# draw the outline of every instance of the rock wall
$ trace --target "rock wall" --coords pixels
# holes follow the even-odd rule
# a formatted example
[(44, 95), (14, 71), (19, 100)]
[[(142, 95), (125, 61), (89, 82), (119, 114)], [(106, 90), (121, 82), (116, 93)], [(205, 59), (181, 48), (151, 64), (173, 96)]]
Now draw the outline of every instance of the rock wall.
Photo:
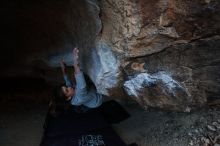
[(112, 96), (116, 98), (125, 97), (129, 97), (135, 100), (142, 106), (148, 106), (157, 107), (170, 110), (189, 111), (194, 107), (198, 107), (204, 105), (208, 100), (220, 98), (220, 62), (219, 58), (220, 52), (220, 2), (216, 0), (196, 0), (192, 1), (178, 0), (71, 0), (65, 0), (61, 1), (57, 0), (33, 1), (24, 0), (18, 3), (16, 12), (18, 32), (18, 45), (16, 49), (13, 48), (8, 54), (13, 54), (10, 59), (1, 55), (7, 62), (10, 60), (15, 64), (10, 66), (11, 62), (7, 64), (2, 76), (9, 76), (17, 74), (21, 74), (39, 76), (46, 79), (55, 81), (63, 77), (57, 75), (60, 60), (64, 58), (68, 65), (72, 67), (72, 56), (71, 51), (73, 47), (77, 46), (80, 50), (80, 64), (84, 72), (88, 74), (97, 87), (99, 93)]
[(115, 74), (119, 82), (114, 89), (120, 88), (124, 88), (127, 95), (134, 99), (143, 106), (147, 106), (158, 107), (171, 110), (189, 111), (194, 107), (198, 107), (205, 104), (209, 98), (220, 98), (220, 79), (219, 75), (220, 71), (220, 61), (218, 56), (220, 55), (220, 38), (219, 34), (220, 26), (220, 5), (219, 1), (211, 0), (197, 0), (193, 1), (175, 0), (117, 0), (106, 0), (100, 2), (101, 12), (101, 18), (103, 25), (98, 42), (106, 42), (117, 59), (115, 66), (117, 71), (122, 73)]
[[(9, 78), (15, 76), (28, 76), (47, 79), (52, 84), (59, 82), (62, 80), (60, 69), (58, 69), (60, 60), (64, 58), (68, 65), (72, 67), (72, 48), (76, 46), (80, 48), (82, 53), (79, 59), (86, 58), (90, 59), (90, 51), (95, 50), (94, 43), (97, 35), (100, 31), (101, 27), (101, 21), (99, 17), (99, 7), (91, 1), (79, 0), (43, 0), (35, 1), (24, 0), (16, 2), (16, 7), (12, 7), (10, 3), (6, 4), (4, 11), (6, 10), (5, 14), (13, 15), (16, 20), (9, 18), (4, 23), (9, 24), (16, 28), (16, 31), (10, 28), (4, 28), (9, 32), (13, 33), (2, 48), (2, 53), (0, 54), (1, 62), (4, 68), (0, 73), (1, 78), (7, 77)], [(96, 74), (96, 69), (89, 69), (89, 65), (86, 61), (84, 64), (81, 60), (84, 70), (92, 70), (93, 74)]]

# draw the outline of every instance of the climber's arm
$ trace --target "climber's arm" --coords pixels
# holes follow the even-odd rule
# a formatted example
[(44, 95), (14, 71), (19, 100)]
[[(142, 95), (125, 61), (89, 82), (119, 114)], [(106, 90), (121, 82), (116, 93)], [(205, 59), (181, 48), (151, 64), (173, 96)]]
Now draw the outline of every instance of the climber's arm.
[(70, 87), (74, 85), (73, 84), (72, 82), (69, 78), (67, 74), (66, 68), (66, 64), (65, 64), (64, 60), (61, 60), (60, 65), (61, 65), (61, 69), (63, 76), (63, 77), (65, 81), (66, 86)]

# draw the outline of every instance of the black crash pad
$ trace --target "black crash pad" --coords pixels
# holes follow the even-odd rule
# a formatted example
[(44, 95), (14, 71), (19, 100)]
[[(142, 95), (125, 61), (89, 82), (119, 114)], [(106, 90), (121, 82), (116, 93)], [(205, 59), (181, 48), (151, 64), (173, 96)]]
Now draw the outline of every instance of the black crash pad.
[(100, 111), (101, 114), (108, 123), (113, 124), (118, 123), (126, 119), (130, 116), (126, 110), (117, 102), (113, 100), (106, 102), (101, 105), (103, 106), (101, 106), (96, 110)]
[[(111, 102), (106, 103), (101, 107), (95, 110), (92, 110), (85, 113), (77, 113), (72, 110), (61, 114), (57, 117), (54, 117), (48, 114), (43, 138), (40, 146), (127, 146), (114, 131), (108, 121), (115, 123), (116, 121), (118, 122), (123, 119), (121, 117), (115, 121), (111, 121), (110, 118), (117, 118), (117, 115), (120, 115), (124, 117), (124, 119), (129, 116), (121, 107), (114, 102), (110, 101)], [(111, 108), (110, 110), (108, 109), (115, 106), (114, 110)], [(106, 120), (107, 115), (110, 117)], [(116, 109), (118, 113), (114, 113)]]

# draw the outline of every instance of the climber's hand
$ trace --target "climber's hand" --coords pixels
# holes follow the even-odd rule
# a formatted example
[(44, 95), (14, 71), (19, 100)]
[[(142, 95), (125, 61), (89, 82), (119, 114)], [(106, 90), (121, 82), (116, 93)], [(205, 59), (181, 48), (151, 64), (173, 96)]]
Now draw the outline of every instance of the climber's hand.
[(66, 74), (66, 64), (63, 59), (60, 61), (60, 63), (61, 69), (63, 74)]
[(73, 50), (73, 64), (74, 66), (78, 66), (79, 62), (78, 63), (79, 56), (79, 52), (78, 48), (75, 47)]

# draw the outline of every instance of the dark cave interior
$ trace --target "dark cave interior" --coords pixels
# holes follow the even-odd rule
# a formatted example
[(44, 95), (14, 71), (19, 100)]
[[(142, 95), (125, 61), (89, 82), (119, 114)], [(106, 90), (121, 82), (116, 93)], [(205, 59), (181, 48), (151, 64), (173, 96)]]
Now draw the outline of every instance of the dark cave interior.
[[(171, 98), (166, 92), (162, 83), (162, 79), (158, 81), (159, 85), (153, 87), (152, 90), (140, 91), (142, 97), (147, 99), (142, 101), (150, 106), (141, 106), (137, 104), (139, 97), (134, 100), (126, 95), (125, 100), (118, 99), (132, 116), (128, 121), (113, 125), (115, 129), (126, 143), (137, 142), (139, 146), (158, 145), (187, 145), (193, 143), (199, 144), (204, 143), (203, 140), (196, 140), (208, 135), (213, 139), (217, 137), (216, 143), (218, 143), (219, 127), (220, 123), (219, 118), (219, 97), (220, 93), (219, 86), (219, 28), (219, 3), (214, 0), (206, 0), (192, 11), (193, 14), (191, 18), (190, 14), (184, 15), (183, 20), (177, 20), (180, 25), (169, 21), (175, 21), (174, 15), (179, 16), (175, 13), (167, 12), (173, 18), (163, 22), (170, 25), (159, 27), (168, 30), (151, 40), (156, 42), (149, 42), (150, 45), (159, 43), (159, 47), (166, 45), (167, 41), (176, 41), (175, 43), (158, 52), (141, 56), (141, 50), (139, 56), (135, 56), (137, 51), (143, 46), (149, 46), (142, 42), (147, 37), (150, 41), (151, 36), (138, 36), (133, 35), (134, 40), (126, 38), (120, 38), (123, 33), (124, 26), (119, 26), (123, 22), (117, 22), (119, 19), (114, 16), (107, 15), (122, 12), (115, 5), (111, 5), (104, 8), (98, 8), (93, 2), (101, 2), (101, 0), (31, 0), (21, 0), (19, 1), (4, 1), (1, 8), (2, 20), (2, 30), (1, 37), (2, 43), (0, 57), (1, 66), (0, 77), (0, 116), (0, 145), (11, 146), (11, 145), (24, 146), (38, 146), (42, 138), (43, 127), (48, 110), (48, 106), (51, 98), (54, 87), (64, 82), (58, 61), (65, 57), (68, 67), (68, 73), (73, 74), (71, 52), (73, 47), (80, 47), (80, 62), (85, 72), (90, 74), (92, 81), (96, 81), (99, 76), (101, 81), (95, 85), (101, 86), (100, 91), (115, 81), (114, 75), (117, 73), (119, 82), (117, 82), (118, 86), (112, 88), (113, 95), (124, 95), (125, 90), (121, 89), (125, 80), (132, 79), (132, 75), (146, 72), (145, 67), (149, 67), (149, 71), (156, 79), (157, 71), (174, 70), (174, 79), (180, 80), (183, 85), (190, 88), (186, 92), (190, 92), (199, 97), (192, 100), (190, 94), (181, 99), (172, 94)], [(155, 8), (157, 13), (149, 13), (142, 16), (146, 24), (141, 27), (140, 35), (147, 34), (145, 31), (152, 31), (156, 25), (157, 21), (149, 17), (157, 17), (161, 21), (169, 17), (164, 14), (160, 16), (158, 11), (166, 12), (162, 8)], [(187, 27), (194, 29), (195, 37), (191, 40), (177, 40), (180, 38), (172, 38), (173, 29), (169, 27), (177, 25), (182, 33)], [(125, 20), (127, 33), (132, 30), (129, 26), (129, 21), (133, 22), (139, 19), (130, 19), (129, 8), (132, 12), (134, 8), (126, 5), (122, 10), (127, 9), (125, 19), (119, 14), (117, 14), (119, 18)], [(191, 100), (193, 105), (202, 103), (195, 112), (187, 113), (188, 107), (185, 109), (185, 102), (190, 104)], [(109, 43), (103, 50), (97, 47), (95, 41), (99, 37)], [(183, 108), (186, 113), (179, 112), (166, 111), (166, 106), (166, 102), (171, 102), (171, 106), (181, 111)], [(199, 16), (196, 11), (201, 6), (209, 5), (210, 2), (210, 7), (202, 9), (202, 13), (209, 12), (207, 16)], [(114, 45), (122, 47), (131, 45), (134, 49), (115, 50)], [(149, 2), (154, 7), (159, 7), (159, 1), (150, 1)], [(152, 30), (144, 30), (152, 20), (153, 25)], [(139, 0), (143, 6), (148, 5), (146, 8), (152, 8), (146, 1)], [(192, 35), (191, 31), (183, 33), (183, 39)], [(215, 131), (210, 130), (207, 125), (213, 126), (213, 122), (216, 122)], [(132, 57), (127, 58), (123, 51), (128, 51)], [(112, 1), (108, 0), (99, 7), (105, 6)], [(179, 101), (184, 102), (183, 107), (179, 109)], [(166, 11), (171, 11), (179, 8), (177, 7), (166, 9)], [(198, 16), (202, 17), (201, 21), (193, 18)], [(214, 146), (214, 142), (209, 142), (207, 146)], [(209, 24), (207, 20), (203, 25), (203, 19), (210, 19)], [(130, 1), (132, 5), (138, 3), (138, 1)], [(195, 21), (198, 21), (195, 26), (191, 26)], [(140, 9), (147, 13), (148, 9)], [(101, 53), (106, 56), (99, 58)], [(122, 62), (119, 66), (115, 64), (121, 61)], [(179, 10), (178, 12), (183, 13), (188, 12)], [(156, 109), (161, 106), (164, 110)], [(114, 42), (108, 38), (115, 38)], [(114, 51), (107, 51), (112, 47)], [(172, 3), (177, 4), (172, 0), (168, 0)], [(101, 77), (96, 74), (103, 73)], [(122, 1), (118, 5), (126, 3)], [(181, 3), (189, 3), (178, 0)], [(185, 22), (185, 16), (189, 18)], [(103, 68), (107, 70), (105, 73), (102, 69)], [(117, 72), (118, 66), (121, 70)], [(191, 76), (193, 80), (188, 81)], [(180, 137), (184, 140), (178, 141)], [(177, 92), (183, 89), (178, 88)], [(163, 91), (166, 97), (160, 92)], [(134, 22), (135, 26), (140, 26)], [(148, 98), (148, 94), (153, 96)], [(187, 23), (186, 28), (183, 24)], [(87, 61), (82, 62), (83, 58)], [(156, 107), (151, 109), (152, 105)], [(199, 133), (194, 131), (198, 129)], [(158, 100), (154, 96), (159, 97)], [(164, 82), (168, 84), (171, 82)], [(192, 137), (194, 134), (196, 138)]]

